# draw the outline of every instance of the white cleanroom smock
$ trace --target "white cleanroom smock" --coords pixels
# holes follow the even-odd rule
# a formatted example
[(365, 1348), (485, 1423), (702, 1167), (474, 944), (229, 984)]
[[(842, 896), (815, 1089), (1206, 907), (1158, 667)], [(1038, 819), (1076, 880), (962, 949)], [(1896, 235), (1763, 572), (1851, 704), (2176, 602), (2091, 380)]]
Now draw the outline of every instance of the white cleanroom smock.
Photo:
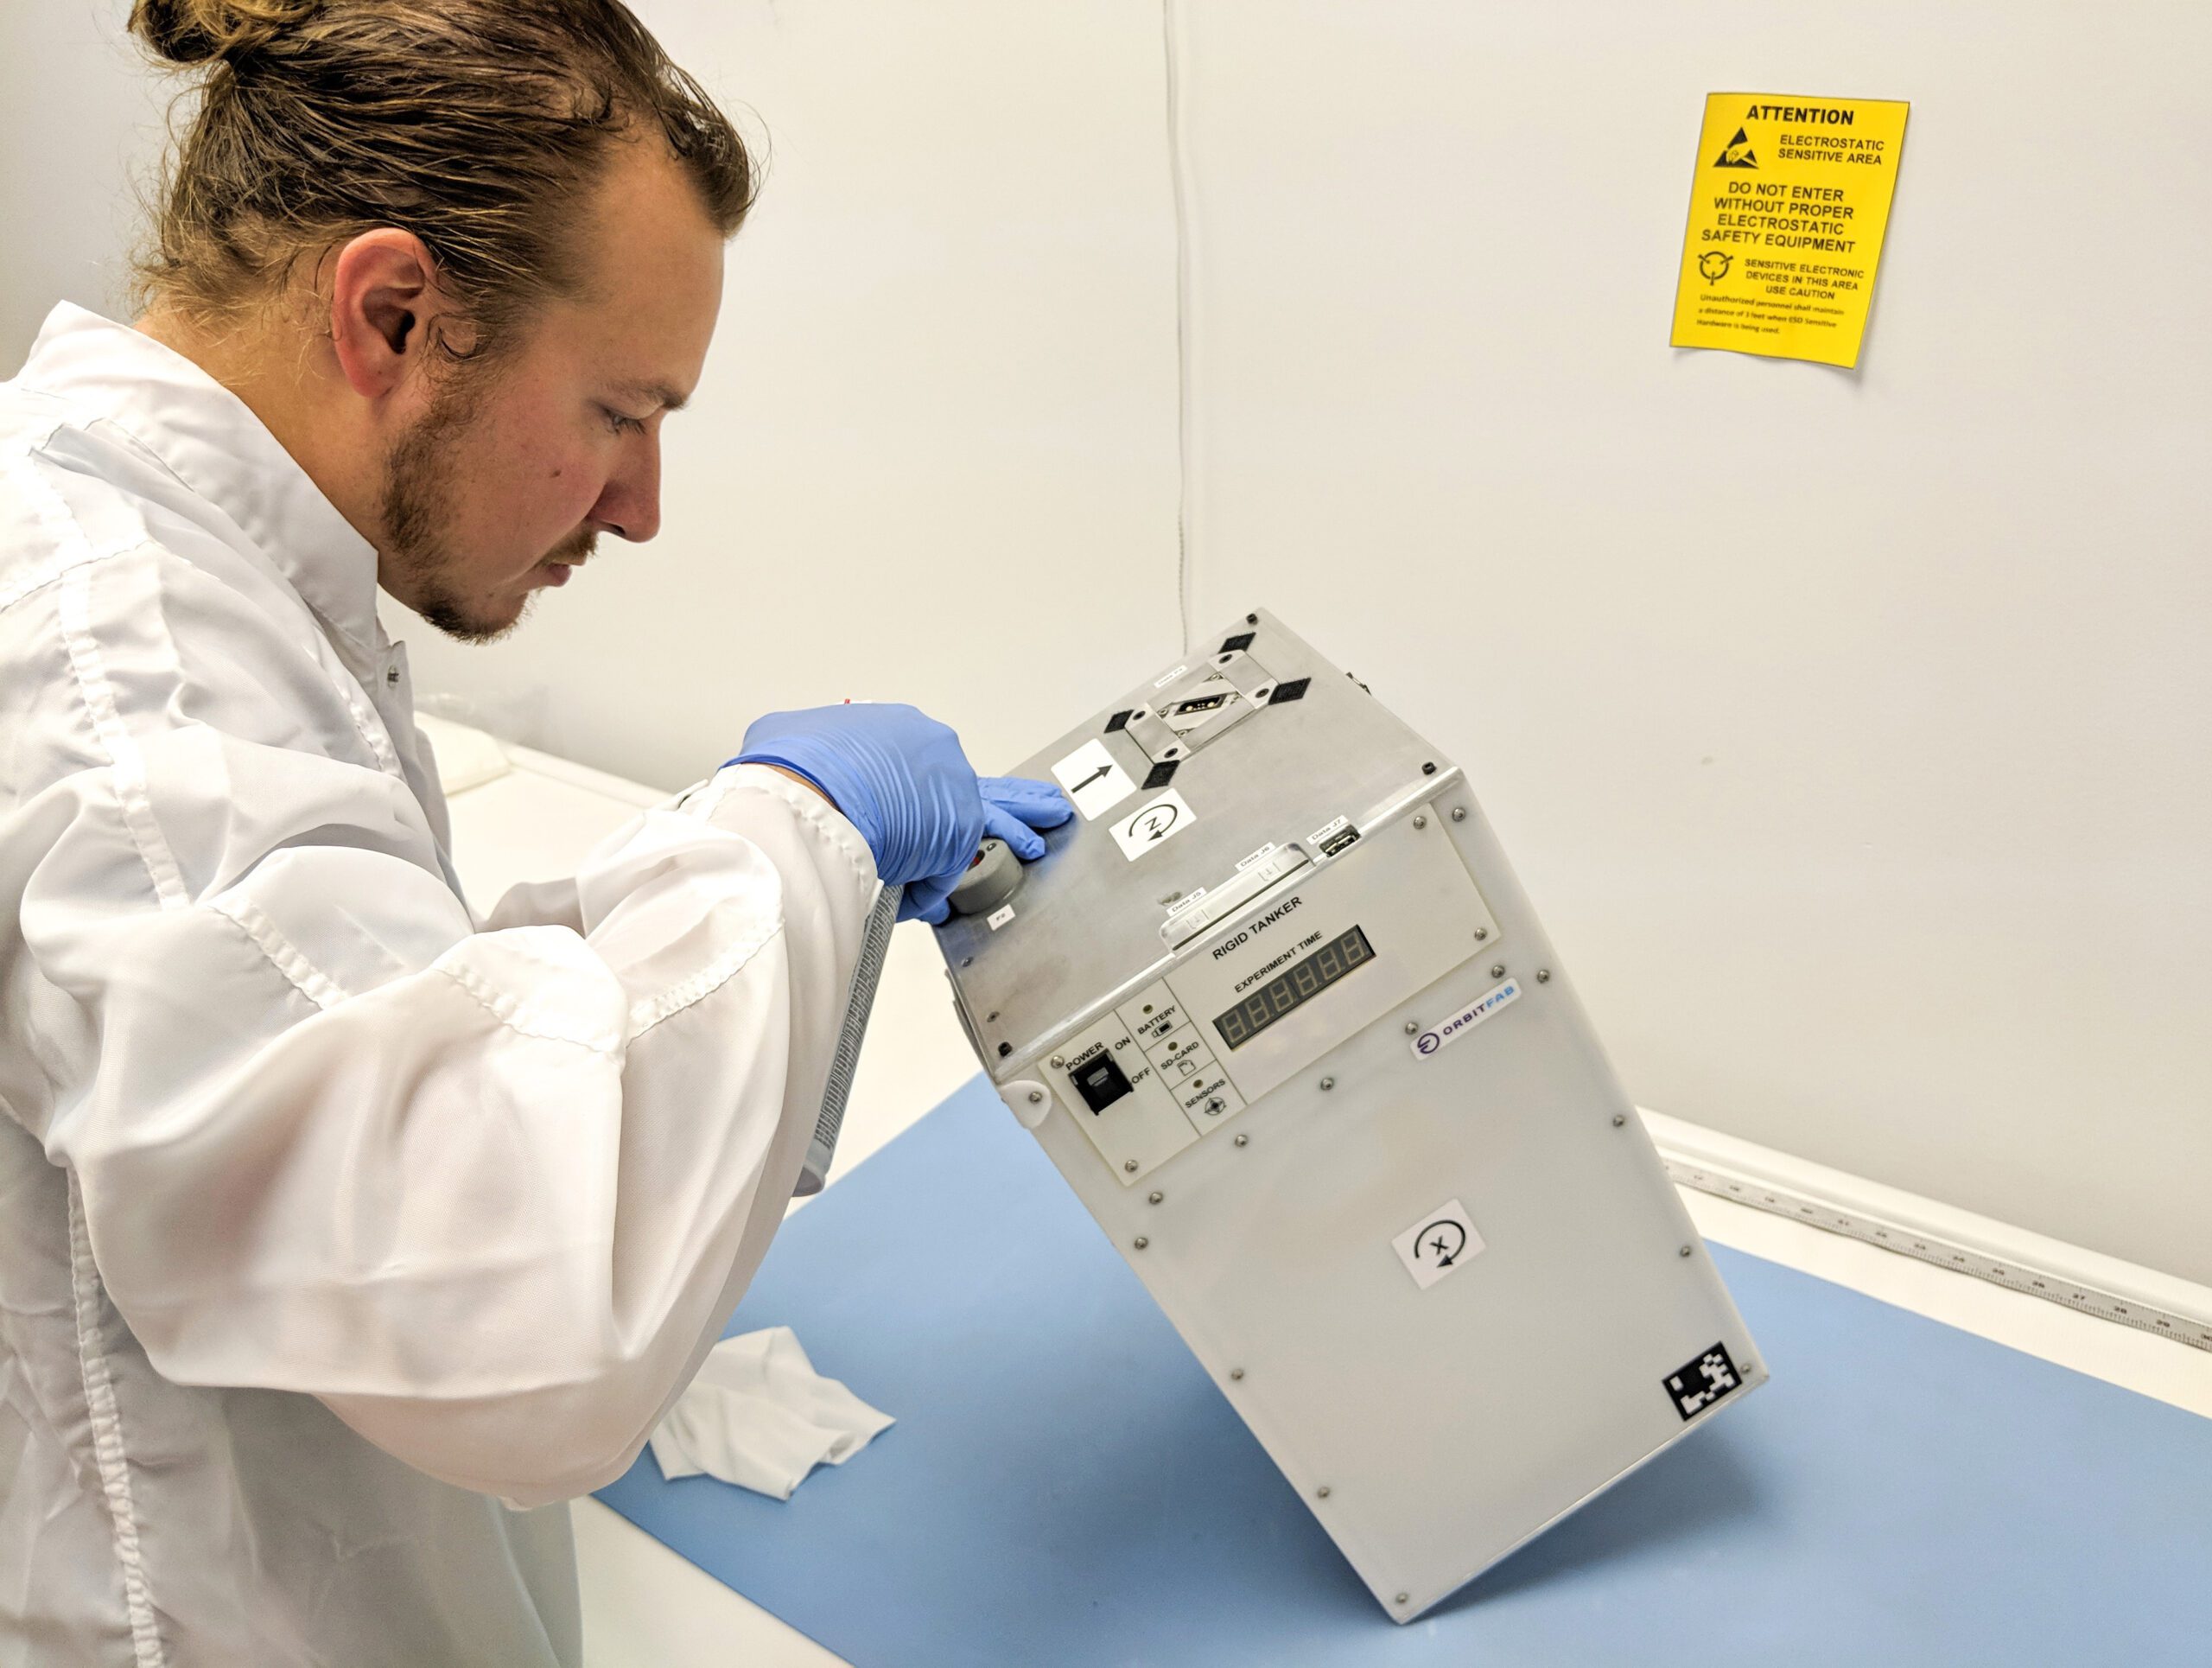
[(580, 1657), (572, 1546), (562, 1501), (624, 1471), (711, 1344), (783, 1215), (808, 1142), (877, 877), (866, 844), (820, 798), (772, 770), (734, 767), (608, 839), (570, 882), (516, 888), (485, 921), (471, 915), (448, 858), (445, 810), (400, 652), (376, 620), (374, 554), (239, 399), (149, 338), (65, 305), (0, 397), (0, 1668), (68, 1663), (175, 1668), (574, 1664)]

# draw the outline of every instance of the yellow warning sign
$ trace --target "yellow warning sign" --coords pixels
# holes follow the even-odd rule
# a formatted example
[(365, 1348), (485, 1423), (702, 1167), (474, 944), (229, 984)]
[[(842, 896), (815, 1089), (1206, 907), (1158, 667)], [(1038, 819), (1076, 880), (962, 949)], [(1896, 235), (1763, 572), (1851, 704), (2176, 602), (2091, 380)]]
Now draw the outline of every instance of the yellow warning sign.
[(1871, 303), (1910, 109), (1906, 102), (1715, 92), (1707, 101), (1673, 326), (1672, 344), (1855, 366)]

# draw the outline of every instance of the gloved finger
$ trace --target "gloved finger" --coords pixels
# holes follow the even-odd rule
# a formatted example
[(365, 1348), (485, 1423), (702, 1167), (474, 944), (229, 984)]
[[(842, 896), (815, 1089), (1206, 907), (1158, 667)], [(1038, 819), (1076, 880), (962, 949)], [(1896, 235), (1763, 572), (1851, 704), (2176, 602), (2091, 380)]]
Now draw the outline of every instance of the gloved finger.
[(986, 798), (984, 804), (984, 831), (987, 837), (995, 837), (1007, 845), (1016, 857), (1024, 863), (1032, 862), (1043, 856), (1046, 849), (1046, 841), (1016, 814)]
[(956, 875), (910, 882), (906, 886), (897, 919), (900, 921), (919, 920), (931, 925), (942, 924), (950, 914), (949, 894), (961, 875)]
[(977, 786), (986, 802), (1010, 812), (1033, 828), (1046, 829), (1060, 826), (1074, 815), (1074, 806), (1057, 785), (1025, 778), (981, 778)]

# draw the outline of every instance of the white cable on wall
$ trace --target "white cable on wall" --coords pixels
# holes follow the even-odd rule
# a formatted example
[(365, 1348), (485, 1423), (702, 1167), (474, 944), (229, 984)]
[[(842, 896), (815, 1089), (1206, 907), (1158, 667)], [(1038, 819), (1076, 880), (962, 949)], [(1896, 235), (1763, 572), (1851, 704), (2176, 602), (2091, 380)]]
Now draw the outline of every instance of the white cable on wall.
[(1190, 583), (1190, 538), (1193, 482), (1192, 408), (1192, 356), (1191, 322), (1193, 256), (1185, 149), (1182, 21), (1179, 0), (1162, 0), (1167, 150), (1173, 194), (1176, 265), (1177, 430), (1178, 478), (1177, 512), (1177, 596), (1180, 651), (1187, 654), (1193, 642)]

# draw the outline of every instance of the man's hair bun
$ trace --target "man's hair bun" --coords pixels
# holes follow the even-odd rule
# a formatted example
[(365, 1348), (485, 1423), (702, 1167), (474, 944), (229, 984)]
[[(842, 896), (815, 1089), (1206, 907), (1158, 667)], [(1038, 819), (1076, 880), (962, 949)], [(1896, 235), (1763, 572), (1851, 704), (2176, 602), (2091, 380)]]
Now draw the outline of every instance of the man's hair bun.
[(158, 56), (174, 64), (190, 65), (219, 59), (230, 60), (261, 48), (320, 9), (321, 0), (135, 0), (129, 27)]

